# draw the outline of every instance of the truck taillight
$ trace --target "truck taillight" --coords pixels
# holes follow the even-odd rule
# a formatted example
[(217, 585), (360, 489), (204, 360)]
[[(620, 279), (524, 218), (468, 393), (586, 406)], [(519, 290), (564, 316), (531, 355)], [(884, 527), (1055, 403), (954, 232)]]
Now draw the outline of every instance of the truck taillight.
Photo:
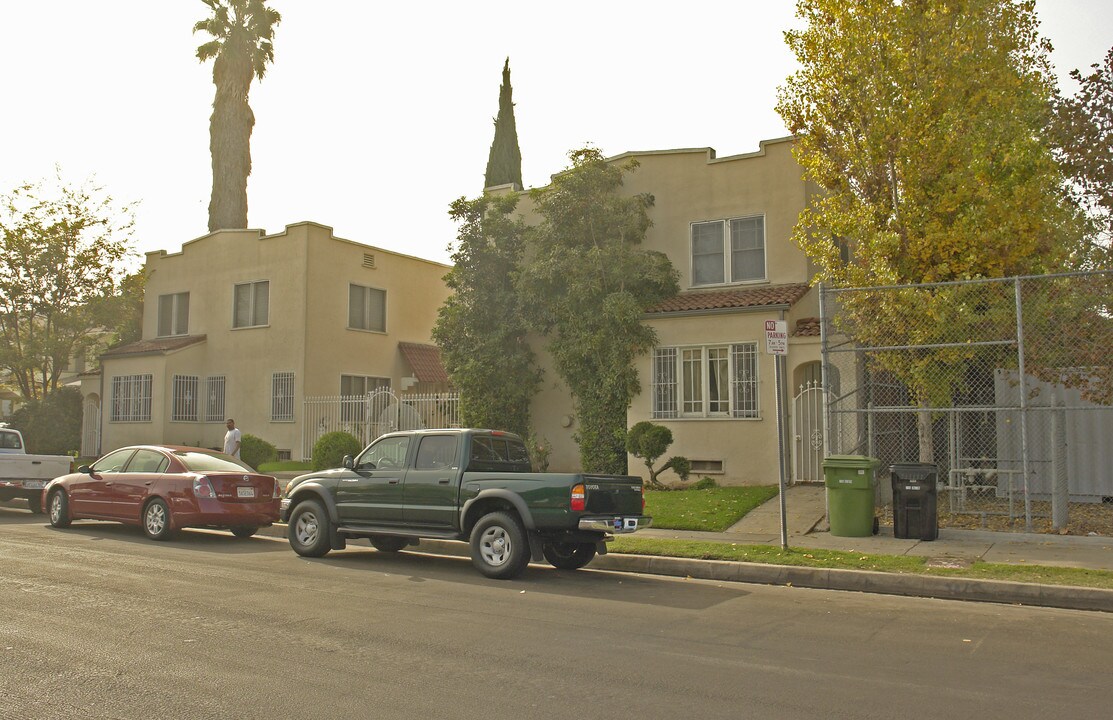
[(586, 506), (585, 486), (581, 483), (574, 486), (571, 491), (571, 496), (570, 509), (573, 511), (584, 511)]
[(212, 484), (207, 478), (202, 477), (193, 479), (193, 493), (195, 497), (202, 498), (215, 498), (216, 496)]

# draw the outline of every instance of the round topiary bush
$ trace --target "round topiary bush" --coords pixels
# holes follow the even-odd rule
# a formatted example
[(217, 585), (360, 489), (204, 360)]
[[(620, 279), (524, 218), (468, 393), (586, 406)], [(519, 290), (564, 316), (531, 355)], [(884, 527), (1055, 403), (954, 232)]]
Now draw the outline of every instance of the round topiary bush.
[(277, 461), (277, 450), (274, 445), (251, 434), (243, 434), (241, 438), (240, 459), (253, 468), (257, 470), (261, 464)]
[(321, 436), (314, 445), (312, 456), (312, 464), (313, 470), (318, 470), (341, 467), (344, 455), (357, 455), (362, 448), (359, 440), (351, 434), (343, 431), (328, 432)]

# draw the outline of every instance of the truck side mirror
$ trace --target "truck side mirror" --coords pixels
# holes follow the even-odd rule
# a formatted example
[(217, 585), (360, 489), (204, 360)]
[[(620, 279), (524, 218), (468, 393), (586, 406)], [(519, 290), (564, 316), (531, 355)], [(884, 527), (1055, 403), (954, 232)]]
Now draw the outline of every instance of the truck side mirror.
[(345, 469), (354, 469), (354, 458), (350, 455), (345, 455), (342, 460), (342, 464)]

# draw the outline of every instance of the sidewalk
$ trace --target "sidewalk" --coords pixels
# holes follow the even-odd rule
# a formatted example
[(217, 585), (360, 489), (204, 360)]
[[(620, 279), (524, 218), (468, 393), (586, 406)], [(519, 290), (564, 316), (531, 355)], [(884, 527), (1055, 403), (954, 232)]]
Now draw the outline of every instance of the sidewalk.
[[(694, 578), (973, 601), (979, 601), (1113, 612), (1113, 590), (950, 577), (774, 565), (754, 563), (615, 554), (595, 558), (590, 568)], [(796, 549), (839, 550), (866, 554), (923, 556), (941, 565), (976, 561), (1068, 567), (1113, 571), (1113, 538), (991, 532), (940, 528), (939, 539), (930, 542), (892, 537), (892, 528), (883, 528), (878, 536), (854, 538), (832, 536), (826, 526), (825, 487), (800, 485), (788, 487), (785, 497), (789, 547)], [(638, 537), (671, 538), (742, 544), (780, 545), (779, 497), (774, 497), (723, 532), (699, 532), (650, 528), (637, 532)], [(467, 556), (467, 544), (423, 539), (414, 551), (448, 555)], [(286, 526), (281, 524), (260, 530), (260, 534), (285, 538)]]

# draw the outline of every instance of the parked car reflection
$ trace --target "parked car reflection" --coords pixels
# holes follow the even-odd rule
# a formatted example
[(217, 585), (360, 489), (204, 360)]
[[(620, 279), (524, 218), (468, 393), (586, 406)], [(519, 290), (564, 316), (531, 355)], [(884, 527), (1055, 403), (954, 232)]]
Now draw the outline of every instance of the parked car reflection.
[(229, 528), (237, 537), (250, 537), (261, 527), (268, 526), (278, 520), (281, 489), (274, 477), (257, 473), (239, 459), (211, 450), (189, 447), (144, 445), (121, 448), (105, 455), (90, 466), (82, 466), (77, 472), (53, 479), (43, 490), (43, 498), (52, 526), (62, 528), (79, 519), (110, 520), (138, 526), (152, 539), (165, 540), (182, 527)]

